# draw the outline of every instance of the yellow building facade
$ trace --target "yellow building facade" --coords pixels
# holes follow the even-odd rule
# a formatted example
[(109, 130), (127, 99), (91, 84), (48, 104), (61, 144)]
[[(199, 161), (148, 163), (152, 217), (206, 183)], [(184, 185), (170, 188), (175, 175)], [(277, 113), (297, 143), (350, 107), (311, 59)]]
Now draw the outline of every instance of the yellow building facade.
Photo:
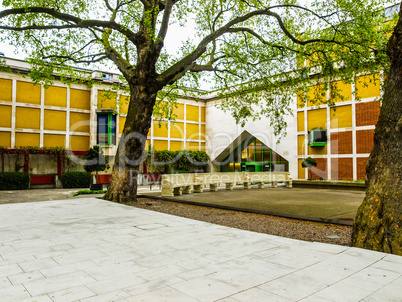
[[(365, 167), (373, 145), (374, 130), (379, 116), (380, 106), (378, 99), (381, 95), (381, 78), (379, 74), (357, 77), (356, 84), (346, 83), (340, 81), (331, 83), (329, 90), (324, 90), (323, 86), (313, 86), (307, 93), (309, 97), (307, 104), (303, 103), (302, 98), (298, 95), (297, 121), (298, 163), (298, 179), (304, 179), (311, 177), (315, 179), (350, 180), (365, 180)], [(317, 144), (315, 147), (310, 133), (318, 129), (326, 131), (326, 144)], [(317, 167), (313, 169), (313, 173), (309, 177), (307, 169), (302, 168), (301, 163), (305, 157), (311, 157), (317, 160)], [(330, 89), (336, 87), (344, 97), (333, 100), (334, 106), (323, 105), (330, 97), (331, 93)]]
[[(0, 146), (10, 148), (27, 146), (34, 147), (61, 147), (73, 150), (85, 150), (94, 145), (99, 144), (103, 146), (107, 155), (114, 155), (126, 120), (129, 98), (123, 91), (115, 95), (110, 95), (109, 90), (114, 81), (118, 81), (118, 76), (111, 74), (92, 73), (95, 84), (91, 87), (84, 84), (72, 84), (68, 86), (57, 80), (48, 89), (41, 85), (35, 85), (26, 74), (30, 66), (23, 61), (7, 59), (7, 65), (13, 68), (14, 73), (0, 72)], [(157, 150), (205, 150), (205, 102), (182, 98), (178, 102), (177, 107), (171, 108), (177, 120), (173, 121), (154, 119), (147, 137), (146, 145), (152, 145)]]

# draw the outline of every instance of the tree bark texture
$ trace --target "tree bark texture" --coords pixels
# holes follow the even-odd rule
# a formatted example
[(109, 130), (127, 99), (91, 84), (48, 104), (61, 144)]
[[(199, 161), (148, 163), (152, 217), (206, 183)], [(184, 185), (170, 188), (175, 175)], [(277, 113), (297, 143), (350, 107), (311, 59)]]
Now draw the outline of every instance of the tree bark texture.
[(149, 85), (145, 81), (142, 85), (137, 83), (130, 85), (130, 102), (125, 124), (115, 157), (115, 162), (113, 166), (111, 182), (107, 192), (103, 199), (121, 203), (128, 203), (136, 201), (137, 189), (137, 182), (138, 168), (144, 157), (144, 147), (146, 138), (151, 124), (153, 108), (156, 100), (156, 90), (152, 89), (153, 85)]
[(402, 17), (402, 12), (400, 12), (398, 22), (388, 43), (387, 51), (391, 64), (378, 123), (375, 130), (374, 141), (374, 147), (368, 160), (366, 176), (367, 191), (364, 201), (358, 210), (354, 225), (352, 238), (353, 246), (400, 255), (402, 255), (402, 172)]

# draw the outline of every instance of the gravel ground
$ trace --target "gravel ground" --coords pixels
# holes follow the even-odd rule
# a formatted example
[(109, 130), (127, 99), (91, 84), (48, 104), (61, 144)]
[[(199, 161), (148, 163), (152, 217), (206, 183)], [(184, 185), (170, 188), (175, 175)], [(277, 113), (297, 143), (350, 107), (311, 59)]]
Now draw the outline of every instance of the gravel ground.
[[(352, 227), (329, 224), (291, 219), (267, 215), (249, 213), (198, 206), (178, 203), (144, 198), (139, 198), (137, 202), (132, 204), (132, 206), (188, 218), (212, 223), (235, 228), (274, 235), (296, 239), (350, 246), (351, 242)], [(333, 236), (338, 238), (329, 238), (326, 236)]]

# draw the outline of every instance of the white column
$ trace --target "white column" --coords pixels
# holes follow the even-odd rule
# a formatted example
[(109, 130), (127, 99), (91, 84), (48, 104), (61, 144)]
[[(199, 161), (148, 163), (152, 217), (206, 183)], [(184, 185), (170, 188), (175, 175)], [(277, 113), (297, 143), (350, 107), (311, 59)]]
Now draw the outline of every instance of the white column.
[(90, 147), (91, 147), (97, 143), (97, 126), (96, 128), (97, 122), (97, 117), (96, 112), (97, 106), (98, 88), (96, 87), (92, 87), (91, 91), (90, 104)]
[(115, 124), (116, 130), (115, 136), (116, 138), (116, 146), (118, 146), (120, 138), (120, 106), (119, 106), (121, 94), (117, 93), (116, 98), (116, 112), (117, 110), (116, 119), (116, 126)]
[(44, 137), (44, 105), (45, 93), (45, 89), (42, 84), (41, 86), (41, 90), (40, 103), (40, 140), (39, 147), (43, 147)]
[(151, 129), (150, 127), (151, 132), (150, 130), (151, 135), (150, 142), (150, 146), (151, 144), (153, 148), (154, 146), (154, 120), (152, 115), (151, 120)]
[(187, 129), (186, 125), (187, 123), (186, 114), (186, 110), (187, 104), (185, 103), (183, 104), (184, 108), (183, 106), (184, 110), (184, 148), (185, 150), (187, 146), (186, 127)]
[(352, 132), (352, 144), (353, 164), (353, 180), (357, 180), (357, 159), (356, 155), (357, 151), (356, 138), (356, 106), (354, 90), (355, 92), (355, 86), (356, 85), (352, 84)]
[(70, 138), (70, 101), (70, 87), (67, 87), (67, 94), (66, 111), (66, 127), (65, 144), (65, 148), (69, 148)]
[(11, 148), (15, 148), (15, 136), (16, 118), (16, 95), (17, 85), (17, 81), (18, 80), (14, 79), (12, 81), (12, 107), (11, 126)]
[[(304, 141), (305, 147), (304, 145), (305, 150), (304, 151), (305, 155), (304, 157), (306, 158), (308, 154), (308, 123), (307, 118), (308, 120), (307, 108), (307, 104), (305, 104), (304, 108), (303, 106), (304, 118)], [(304, 169), (305, 171), (305, 179), (308, 179), (308, 169)]]
[(331, 123), (331, 108), (328, 107), (327, 112), (327, 178), (328, 180), (331, 179), (331, 168), (332, 170), (331, 161), (332, 156), (331, 151), (331, 133), (330, 135), (331, 126), (330, 121)]
[(201, 138), (202, 140), (201, 131), (201, 108), (203, 107), (199, 106), (198, 109), (199, 107), (198, 127), (199, 125), (199, 149), (197, 150), (201, 150)]
[(167, 126), (168, 135), (167, 133), (168, 142), (168, 150), (170, 150), (170, 121), (168, 120), (166, 120)]

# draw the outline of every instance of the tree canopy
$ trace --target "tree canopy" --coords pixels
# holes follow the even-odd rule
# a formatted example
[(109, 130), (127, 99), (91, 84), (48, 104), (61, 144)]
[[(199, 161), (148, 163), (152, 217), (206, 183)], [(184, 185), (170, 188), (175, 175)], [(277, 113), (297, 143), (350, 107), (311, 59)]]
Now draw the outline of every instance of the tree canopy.
[[(383, 11), (384, 7), (397, 2), (389, 0), (323, 0), (309, 1), (283, 0), (271, 1), (249, 0), (194, 0), (190, 1), (170, 0), (93, 0), (81, 1), (59, 0), (4, 0), (0, 18), (1, 42), (8, 43), (29, 52), (28, 60), (33, 66), (30, 76), (39, 81), (51, 81), (55, 71), (66, 81), (71, 79), (67, 74), (78, 74), (73, 67), (85, 67), (100, 66), (110, 60), (119, 70), (128, 83), (135, 84), (145, 69), (154, 75), (153, 86), (157, 87), (159, 98), (174, 102), (174, 96), (178, 88), (198, 89), (201, 78), (208, 72), (218, 94), (226, 100), (220, 104), (223, 109), (231, 111), (238, 123), (250, 118), (256, 119), (263, 115), (269, 116), (277, 133), (284, 129), (285, 123), (283, 115), (289, 111), (289, 105), (296, 89), (318, 82), (328, 86), (329, 80), (342, 79), (349, 81), (357, 74), (363, 72), (375, 72), (387, 67), (388, 61), (385, 51), (386, 42), (393, 25)], [(195, 20), (194, 34), (177, 48), (176, 54), (169, 54), (164, 47), (167, 38), (175, 33), (167, 34), (174, 24), (185, 28), (191, 20)], [(169, 113), (168, 108), (162, 108), (164, 113)], [(315, 74), (320, 74), (319, 78), (310, 77)], [(252, 110), (257, 104), (260, 110)]]

